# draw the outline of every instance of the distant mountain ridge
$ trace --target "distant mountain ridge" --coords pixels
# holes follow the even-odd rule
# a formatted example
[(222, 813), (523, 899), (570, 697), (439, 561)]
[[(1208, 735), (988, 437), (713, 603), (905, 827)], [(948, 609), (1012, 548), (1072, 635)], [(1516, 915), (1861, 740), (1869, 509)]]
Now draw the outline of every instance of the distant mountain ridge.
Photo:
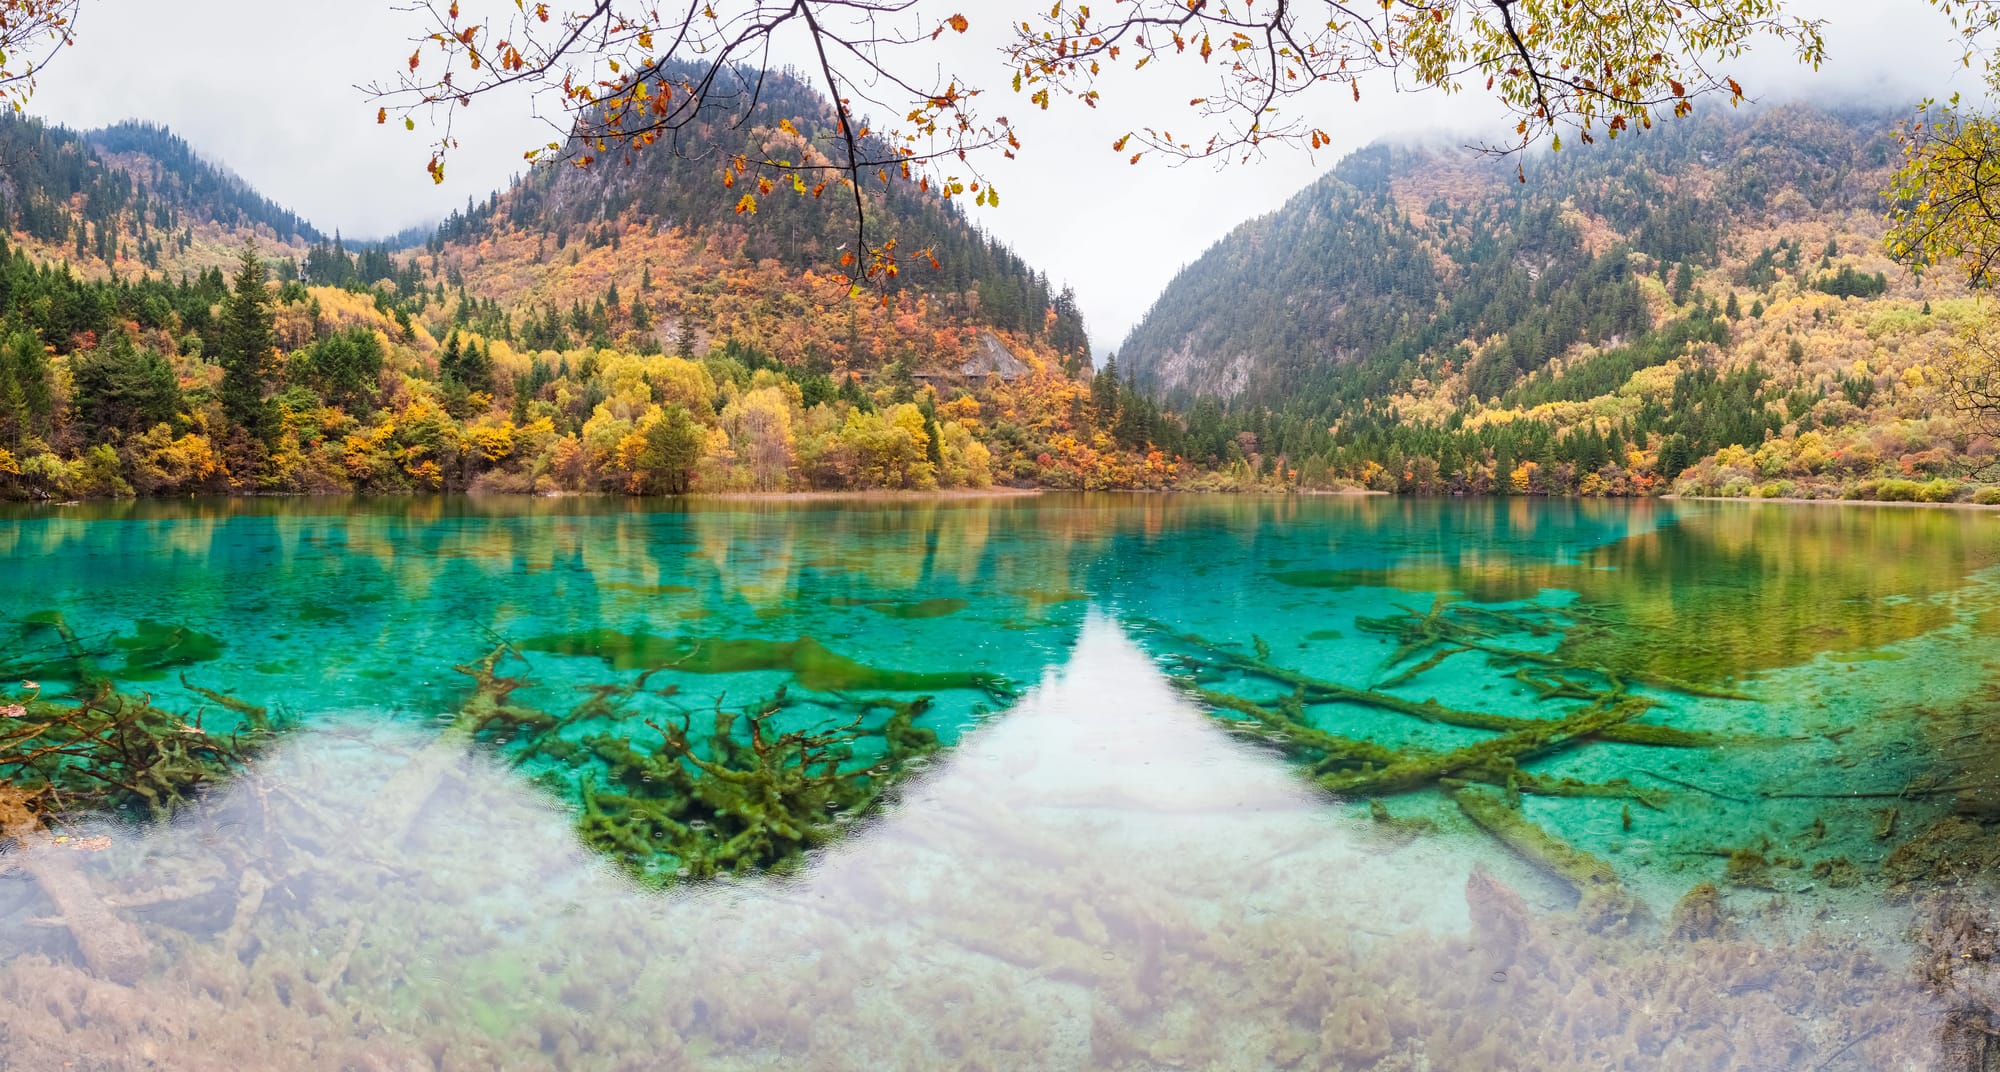
[(273, 247), (296, 247), (323, 237), (309, 222), (258, 193), (246, 181), (201, 157), (182, 139), (161, 126), (131, 120), (82, 134), (29, 117), (6, 115), (0, 123), (0, 224), (51, 256), (67, 259), (84, 271), (135, 271), (214, 266), (226, 260), (228, 244), (254, 235)]
[(1276, 212), (1239, 226), (1177, 276), (1119, 349), (1120, 368), (1143, 386), (1184, 401), (1200, 396), (1264, 403), (1307, 396), (1340, 410), (1408, 384), (1423, 366), (1464, 358), (1485, 339), (1501, 335), (1511, 342), (1505, 361), (1487, 360), (1474, 390), (1493, 396), (1573, 345), (1626, 339), (1645, 327), (1630, 280), (1633, 261), (1712, 269), (1737, 230), (1879, 210), (1880, 179), (1894, 150), (1890, 116), (1786, 106), (1753, 113), (1664, 123), (1652, 131), (1524, 159), (1489, 159), (1461, 150), (1413, 149), (1379, 143), (1354, 153)]
[(1190, 460), (1317, 486), (1343, 482), (1421, 494), (1705, 495), (2000, 502), (2000, 488), (1988, 487), (2000, 443), (1957, 419), (1945, 374), (1988, 314), (1952, 273), (1912, 274), (1886, 256), (1883, 197), (1898, 155), (1894, 116), (1796, 104), (1666, 122), (1644, 133), (1514, 160), (1379, 144), (1355, 153), (1276, 212), (1240, 226), (1178, 275), (1117, 354), (1121, 375), (1186, 412)]

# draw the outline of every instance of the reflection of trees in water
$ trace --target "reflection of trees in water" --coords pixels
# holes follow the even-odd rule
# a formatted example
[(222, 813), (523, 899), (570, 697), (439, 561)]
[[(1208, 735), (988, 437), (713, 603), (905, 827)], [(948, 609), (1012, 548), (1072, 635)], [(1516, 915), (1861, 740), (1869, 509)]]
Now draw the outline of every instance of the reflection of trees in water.
[[(1473, 955), (1462, 929), (1399, 928), (1393, 942), (1372, 939), (1375, 901), (1339, 902), (1340, 868), (1211, 856), (1245, 829), (1231, 821), (1204, 830), (1202, 848), (1145, 855), (1089, 826), (998, 808), (941, 808), (937, 824), (885, 806), (885, 792), (938, 749), (915, 694), (896, 690), (882, 652), (817, 643), (778, 626), (782, 638), (681, 633), (654, 638), (566, 703), (521, 701), (529, 676), (498, 651), (476, 664), (444, 739), (368, 753), (396, 776), (336, 799), (256, 768), (186, 820), (191, 828), (235, 827), (171, 860), (130, 857), (48, 845), (5, 920), (0, 1033), (17, 1054), (114, 1053), (133, 1038), (282, 1067), (280, 1040), (308, 1039), (361, 1068), (447, 1052), (476, 1067), (554, 1053), (573, 1067), (609, 1067), (642, 1053), (666, 1067), (718, 1051), (769, 1064), (810, 1052), (869, 1055), (880, 1065), (1108, 1066), (1503, 1067), (1889, 1067), (1918, 1053), (1969, 1053), (1993, 1022), (1984, 969), (1993, 927), (1962, 900), (1924, 917), (1923, 944), (1946, 976), (1920, 992), (1903, 987), (1904, 964), (1865, 938), (1816, 935), (1782, 948), (1732, 930), (1727, 910), (1666, 922), (1622, 912), (1539, 913), (1501, 880), (1471, 882)], [(1684, 511), (1672, 524), (1620, 507), (1151, 498), (1100, 507), (1014, 500), (777, 507), (749, 503), (649, 514), (619, 503), (487, 504), (413, 499), (351, 518), (271, 506), (287, 523), (254, 535), (281, 564), (312, 558), (328, 627), (384, 645), (403, 639), (383, 607), (342, 598), (378, 586), (413, 608), (491, 602), (515, 575), (566, 570), (563, 613), (590, 629), (629, 598), (794, 611), (811, 604), (912, 630), (978, 609), (997, 592), (1024, 621), (1055, 600), (1118, 599), (1165, 618), (1198, 612), (1134, 581), (1213, 567), (1207, 582), (1261, 595), (1264, 577), (1327, 590), (1366, 583), (1511, 601), (1554, 587), (1580, 593), (1552, 654), (1521, 646), (1498, 617), (1524, 611), (1457, 602), (1378, 621), (1405, 658), (1384, 675), (1414, 681), (1452, 658), (1495, 659), (1552, 705), (1547, 720), (1399, 701), (1435, 721), (1503, 743), (1482, 752), (1376, 746), (1308, 734), (1304, 708), (1376, 692), (1278, 670), (1267, 652), (1213, 645), (1179, 668), (1222, 715), (1253, 719), (1328, 788), (1384, 794), (1401, 781), (1452, 789), (1464, 814), (1586, 893), (1600, 862), (1524, 820), (1514, 795), (1622, 795), (1637, 811), (1680, 789), (1549, 778), (1532, 771), (1534, 757), (1622, 735), (1698, 733), (1628, 709), (1646, 686), (1732, 692), (1731, 676), (1917, 635), (1957, 612), (1936, 602), (2000, 555), (1961, 516), (1921, 511)], [(873, 901), (826, 919), (764, 900), (744, 912), (676, 911), (670, 931), (620, 909), (615, 924), (551, 926), (549, 902), (440, 912), (462, 893), (428, 873), (459, 832), (438, 814), (517, 792), (530, 771), (569, 808), (560, 820), (624, 870), (658, 882), (774, 867), (816, 881), (807, 861), (854, 831), (860, 814), (931, 847), (927, 863), (870, 855), (866, 836), (843, 844), (875, 868), (841, 872)], [(145, 681), (205, 666), (232, 641), (167, 623), (126, 625), (76, 638), (121, 701), (86, 708), (133, 724), (73, 738), (153, 740), (153, 754), (204, 754), (230, 768), (213, 731), (249, 715), (218, 691), (178, 712), (144, 699)], [(658, 671), (787, 674), (788, 689), (720, 704), (671, 691)], [(233, 508), (160, 529), (158, 536), (197, 562), (242, 546)], [(1968, 843), (1901, 857), (1921, 890), (1952, 880), (1947, 864), (1993, 845), (1990, 814), (1957, 817)], [(0, 538), (24, 553), (58, 554), (88, 526), (16, 526)], [(1427, 853), (1438, 841), (1386, 810), (1358, 836)], [(1325, 886), (1247, 913), (1238, 895), (1295, 873)], [(455, 962), (450, 985), (398, 983), (397, 965), (423, 954)], [(1163, 704), (1124, 679), (1073, 717)], [(1207, 863), (1220, 907), (1189, 908), (1181, 868)], [(184, 608), (201, 621), (232, 618), (229, 592), (205, 587)], [(913, 961), (889, 935), (914, 913), (935, 959)], [(464, 887), (516, 888), (477, 850)], [(1360, 570), (1306, 569), (1328, 548), (1374, 562)], [(116, 994), (61, 961), (79, 958), (100, 977), (143, 979)], [(1262, 683), (1226, 701), (1215, 671)], [(772, 951), (818, 958), (811, 977), (766, 956)], [(951, 586), (980, 588), (966, 608), (935, 601)], [(494, 945), (495, 917), (536, 937)], [(643, 1023), (621, 1015), (637, 994), (660, 1012)], [(370, 1043), (354, 1033), (355, 1014), (388, 1027)], [(1178, 772), (1182, 791), (1214, 784), (1205, 769)], [(1404, 875), (1412, 888), (1438, 879), (1435, 864)], [(1294, 845), (1341, 842), (1314, 825)], [(1561, 545), (1575, 564), (1536, 562)], [(1238, 1036), (1196, 1026), (1248, 1024)]]
[[(1572, 561), (1531, 543), (1532, 555), (1507, 554), (1493, 542), (1435, 539), (1421, 552), (1376, 568), (1282, 571), (1275, 578), (1291, 586), (1335, 590), (1377, 585), (1415, 592), (1458, 592), (1477, 602), (1501, 603), (1532, 599), (1544, 591), (1571, 592), (1594, 613), (1594, 626), (1568, 634), (1563, 653), (1580, 661), (1710, 683), (1809, 661), (1820, 652), (1868, 649), (1910, 639), (1948, 624), (1956, 613), (1944, 598), (1963, 588), (1972, 574), (2000, 563), (2000, 540), (1992, 539), (1990, 518), (1956, 511), (1860, 507), (1731, 506), (1681, 511), (1667, 523), (1577, 550)], [(1494, 504), (1486, 514), (1497, 519), (1507, 507)]]

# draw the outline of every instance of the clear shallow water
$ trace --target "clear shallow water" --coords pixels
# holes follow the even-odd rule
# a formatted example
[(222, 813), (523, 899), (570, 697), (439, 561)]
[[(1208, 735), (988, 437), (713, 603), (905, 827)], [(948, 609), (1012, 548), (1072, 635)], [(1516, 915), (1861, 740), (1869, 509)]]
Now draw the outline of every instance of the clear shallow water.
[[(1989, 975), (1996, 660), (2000, 660), (2000, 517), (1860, 507), (1052, 497), (979, 501), (704, 505), (683, 509), (597, 501), (424, 500), (142, 504), (17, 513), (0, 525), (0, 591), (17, 624), (9, 667), (57, 696), (80, 676), (45, 617), (59, 611), (98, 671), (223, 733), (238, 717), (189, 685), (274, 710), (283, 729), (252, 769), (165, 824), (83, 817), (0, 879), (0, 1034), (21, 1067), (81, 1053), (112, 1067), (603, 1068), (635, 1067), (1974, 1068), (1997, 987)], [(780, 735), (859, 725), (846, 793), (782, 876), (677, 874), (722, 833), (590, 824), (588, 800), (667, 798), (669, 785), (621, 777), (602, 740), (653, 753), (682, 718), (694, 740), (719, 709)], [(1644, 699), (1655, 704), (1577, 736), (1474, 761), (1460, 750), (1522, 737), (1524, 720), (1574, 720)], [(512, 708), (559, 714), (551, 727), (507, 717), (467, 727), (477, 660), (493, 652)], [(1248, 701), (1297, 720), (1242, 733), (1211, 713), (1219, 694)], [(1297, 725), (1394, 750), (1375, 764), (1331, 761)], [(896, 752), (879, 732), (894, 708), (926, 695), (910, 724), (937, 735)], [(609, 709), (579, 706), (652, 670)], [(66, 911), (132, 947), (79, 937)], [(1711, 736), (1660, 745), (1642, 726)]]

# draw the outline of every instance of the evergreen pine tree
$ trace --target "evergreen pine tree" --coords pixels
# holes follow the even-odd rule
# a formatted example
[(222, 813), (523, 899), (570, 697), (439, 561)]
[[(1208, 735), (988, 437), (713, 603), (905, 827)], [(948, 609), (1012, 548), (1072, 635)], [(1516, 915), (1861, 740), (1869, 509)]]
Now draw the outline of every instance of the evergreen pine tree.
[(17, 449), (27, 434), (28, 417), (23, 393), (14, 378), (12, 368), (6, 363), (0, 363), (0, 445)]
[(1091, 399), (1100, 427), (1108, 427), (1115, 421), (1119, 405), (1119, 387), (1116, 354), (1111, 354), (1108, 358), (1103, 368), (1098, 370), (1091, 383)]
[(529, 423), (529, 405), (531, 389), (529, 377), (524, 374), (516, 377), (515, 388), (510, 408), (509, 421), (517, 426), (523, 426)]
[(5, 341), (5, 349), (0, 351), (0, 381), (5, 381), (17, 407), (14, 411), (16, 445), (22, 437), (48, 435), (53, 410), (52, 379), (48, 356), (38, 336), (31, 332), (18, 332)]
[(942, 466), (942, 454), (941, 431), (939, 427), (933, 395), (926, 393), (919, 403), (919, 410), (924, 420), (927, 435), (926, 448), (926, 457), (934, 467)]
[(701, 456), (705, 435), (702, 428), (685, 409), (677, 404), (668, 404), (658, 419), (646, 429), (636, 465), (646, 490), (653, 493), (684, 494), (689, 490), (694, 469)]
[(467, 344), (458, 366), (458, 375), (469, 391), (492, 393), (493, 388), (492, 379), (492, 363), (489, 351), (474, 340)]
[(695, 333), (691, 316), (683, 312), (681, 317), (675, 347), (675, 355), (684, 359), (692, 360), (694, 356), (695, 340)]
[(458, 332), (454, 330), (449, 334), (444, 348), (438, 360), (438, 382), (442, 384), (462, 381), (460, 367), (463, 356)]
[(218, 357), (224, 371), (220, 395), (227, 421), (248, 431), (255, 438), (267, 440), (275, 429), (274, 414), (265, 398), (266, 367), (276, 346), (274, 320), (265, 290), (265, 272), (253, 244), (245, 244), (231, 293), (224, 303)]

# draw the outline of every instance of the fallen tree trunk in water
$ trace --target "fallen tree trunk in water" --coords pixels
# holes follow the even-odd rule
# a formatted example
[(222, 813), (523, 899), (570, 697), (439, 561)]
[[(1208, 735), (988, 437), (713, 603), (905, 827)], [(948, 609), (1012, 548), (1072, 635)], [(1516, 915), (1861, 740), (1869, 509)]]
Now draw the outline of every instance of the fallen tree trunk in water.
[(1608, 861), (1573, 846), (1543, 829), (1490, 791), (1465, 786), (1451, 794), (1464, 815), (1524, 859), (1574, 889), (1579, 897), (1579, 913), (1592, 930), (1603, 930), (1628, 922), (1643, 911), (1642, 906), (1627, 894)]

